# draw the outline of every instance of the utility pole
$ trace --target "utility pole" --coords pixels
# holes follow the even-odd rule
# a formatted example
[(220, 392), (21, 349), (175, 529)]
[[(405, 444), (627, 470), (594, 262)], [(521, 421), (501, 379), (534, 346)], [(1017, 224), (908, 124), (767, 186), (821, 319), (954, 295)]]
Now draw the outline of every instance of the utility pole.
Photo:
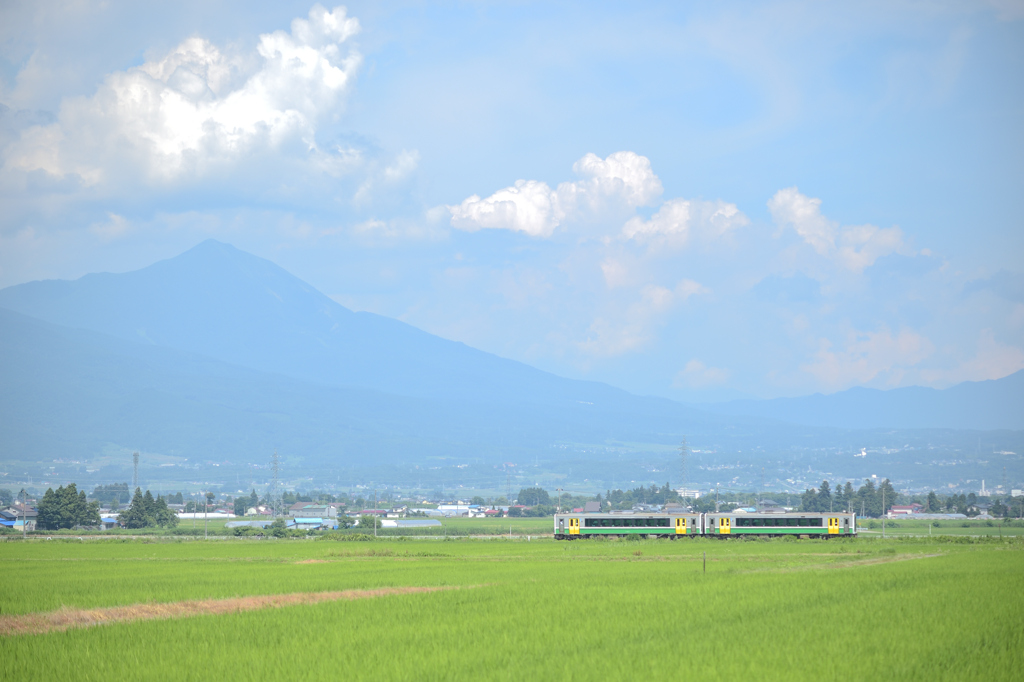
[(132, 492), (134, 495), (134, 490), (138, 488), (138, 469), (139, 463), (140, 453), (136, 451), (133, 454), (133, 488)]
[(209, 494), (207, 490), (204, 494), (204, 540), (208, 540), (208, 496)]
[(718, 513), (719, 507), (719, 498), (720, 484), (716, 484), (715, 510), (717, 514)]
[(27, 540), (27, 491), (23, 488), (21, 492), (23, 496), (23, 540)]
[(883, 485), (882, 490), (882, 532), (883, 540), (885, 537), (885, 490)]
[(374, 536), (377, 537), (377, 513), (376, 515), (378, 503), (377, 498), (377, 490), (375, 487), (374, 492)]

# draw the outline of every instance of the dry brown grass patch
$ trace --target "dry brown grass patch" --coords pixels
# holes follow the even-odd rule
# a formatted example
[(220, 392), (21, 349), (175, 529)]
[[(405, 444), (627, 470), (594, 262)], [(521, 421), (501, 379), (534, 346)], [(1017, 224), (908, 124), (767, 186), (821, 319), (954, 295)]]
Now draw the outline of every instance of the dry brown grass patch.
[(371, 589), (255, 596), (221, 599), (197, 600), (157, 604), (139, 604), (127, 606), (86, 609), (75, 609), (63, 607), (57, 611), (46, 613), (0, 616), (0, 636), (39, 634), (98, 625), (127, 622), (139, 620), (183, 618), (200, 615), (219, 615), (270, 608), (334, 601), (351, 600), (458, 589), (458, 586), (420, 587), (409, 586)]

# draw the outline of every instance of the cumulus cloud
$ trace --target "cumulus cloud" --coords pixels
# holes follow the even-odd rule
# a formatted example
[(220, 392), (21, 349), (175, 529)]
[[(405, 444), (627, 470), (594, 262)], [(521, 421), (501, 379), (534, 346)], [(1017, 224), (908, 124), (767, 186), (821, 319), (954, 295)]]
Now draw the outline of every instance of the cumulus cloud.
[(603, 160), (590, 152), (572, 166), (580, 180), (561, 183), (555, 190), (542, 181), (518, 179), (513, 186), (499, 190), (485, 199), (475, 194), (460, 204), (449, 206), (452, 227), (468, 231), (487, 229), (507, 229), (538, 237), (549, 237), (564, 221), (586, 218), (609, 208), (633, 208), (650, 204), (660, 196), (663, 190), (660, 180), (652, 171), (649, 159), (630, 151), (615, 152)]
[(54, 176), (76, 176), (87, 185), (100, 184), (123, 168), (157, 185), (200, 175), (263, 150), (278, 150), (290, 146), (307, 155), (313, 154), (326, 172), (339, 172), (353, 162), (347, 150), (319, 151), (314, 137), (318, 122), (337, 113), (362, 59), (348, 43), (360, 26), (341, 6), (330, 11), (316, 4), (305, 19), (294, 19), (290, 32), (278, 31), (260, 36), (256, 56), (228, 55), (202, 37), (188, 38), (163, 57), (108, 76), (93, 96), (64, 100), (55, 124), (30, 126), (6, 149), (5, 167), (25, 171), (44, 171)]
[(851, 332), (847, 337), (845, 347), (835, 350), (831, 341), (823, 338), (819, 340), (819, 348), (812, 361), (801, 366), (801, 370), (814, 376), (822, 386), (837, 389), (881, 379), (888, 385), (900, 385), (905, 373), (929, 356), (933, 350), (933, 344), (925, 337), (909, 329), (904, 329), (895, 335), (885, 326), (874, 332)]
[(769, 201), (768, 207), (775, 222), (780, 228), (790, 227), (810, 246), (820, 255), (834, 260), (850, 271), (859, 273), (873, 264), (878, 258), (895, 253), (908, 253), (909, 249), (899, 227), (884, 228), (868, 225), (840, 227), (837, 222), (830, 220), (821, 213), (821, 200), (801, 194), (796, 186), (778, 191)]
[(680, 199), (672, 199), (665, 202), (658, 211), (648, 221), (636, 216), (624, 225), (622, 233), (625, 238), (641, 241), (655, 241), (682, 246), (686, 244), (694, 230), (699, 230), (710, 237), (721, 237), (739, 227), (746, 225), (749, 221), (736, 205), (722, 201), (707, 201)]
[(730, 373), (727, 369), (709, 366), (698, 360), (692, 359), (685, 365), (684, 369), (677, 373), (673, 380), (673, 388), (705, 388), (725, 384), (730, 377)]
[(597, 317), (589, 326), (585, 340), (577, 345), (587, 354), (596, 357), (612, 357), (640, 349), (654, 339), (656, 327), (676, 304), (684, 303), (693, 295), (710, 293), (709, 289), (694, 280), (682, 279), (672, 288), (651, 284), (642, 287), (637, 298), (612, 320), (607, 315)]
[(451, 223), (454, 228), (469, 231), (476, 231), (482, 229), (507, 229), (538, 237), (549, 237), (565, 216), (560, 206), (557, 194), (545, 183), (538, 181), (518, 180), (513, 186), (505, 188), (484, 199), (474, 194), (459, 205), (447, 207), (451, 214)]

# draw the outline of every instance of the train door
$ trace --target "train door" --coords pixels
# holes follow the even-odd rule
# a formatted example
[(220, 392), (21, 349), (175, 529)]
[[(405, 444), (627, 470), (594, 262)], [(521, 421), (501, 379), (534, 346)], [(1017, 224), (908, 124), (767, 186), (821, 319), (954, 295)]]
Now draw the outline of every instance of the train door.
[(846, 516), (843, 520), (844, 524), (843, 531), (844, 534), (850, 534), (851, 530), (850, 517)]
[(569, 535), (580, 535), (580, 518), (570, 518), (570, 522)]
[(675, 534), (687, 534), (686, 517), (676, 517), (675, 520)]
[(830, 535), (839, 534), (839, 519), (831, 516), (828, 520), (828, 534)]
[(731, 534), (731, 519), (728, 517), (721, 517), (719, 520), (719, 534)]
[(558, 533), (560, 534), (564, 534), (565, 532), (565, 519), (563, 518), (559, 518), (558, 523)]

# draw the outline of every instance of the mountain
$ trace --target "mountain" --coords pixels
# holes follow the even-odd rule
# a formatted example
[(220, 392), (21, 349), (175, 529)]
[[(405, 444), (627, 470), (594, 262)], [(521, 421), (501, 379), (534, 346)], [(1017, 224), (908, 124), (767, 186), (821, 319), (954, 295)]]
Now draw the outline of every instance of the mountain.
[(371, 313), (351, 311), (269, 261), (209, 239), (185, 253), (134, 272), (89, 274), (75, 281), (54, 280), (30, 282), (0, 290), (0, 307), (63, 326), (95, 331), (125, 339), (190, 352), (242, 366), (322, 384), (368, 388), (398, 395), (497, 402), (560, 405), (576, 402), (622, 403), (632, 401), (634, 396), (601, 383), (569, 380), (426, 333), (403, 322)]
[(700, 407), (721, 415), (762, 417), (798, 424), (849, 429), (865, 429), (886, 428), (916, 429), (937, 428), (984, 430), (1007, 429), (1024, 430), (1024, 369), (1001, 379), (976, 382), (964, 382), (943, 390), (919, 387), (911, 387), (883, 390), (856, 387), (830, 395), (817, 394), (803, 397), (766, 400), (740, 400)]
[[(179, 256), (131, 273), (88, 275), (77, 280), (32, 282), (0, 291), (0, 476), (78, 482), (124, 480), (132, 449), (146, 452), (150, 479), (181, 486), (213, 481), (238, 486), (279, 449), (289, 476), (328, 476), (333, 481), (449, 482), (503, 489), (511, 472), (518, 484), (577, 485), (589, 490), (678, 479), (678, 445), (685, 434), (692, 446), (688, 481), (694, 485), (755, 486), (762, 477), (784, 488), (818, 484), (824, 476), (853, 477), (889, 472), (909, 481), (927, 475), (943, 486), (1020, 470), (1024, 431), (989, 432), (982, 449), (976, 434), (949, 426), (997, 428), (1020, 424), (1020, 376), (941, 391), (906, 389), (884, 392), (860, 391), (779, 401), (747, 401), (697, 408), (661, 398), (637, 396), (604, 384), (566, 379), (432, 335), (395, 320), (346, 309), (273, 264), (216, 241), (208, 241)], [(936, 425), (937, 431), (849, 430), (877, 423)]]
[(542, 458), (549, 461), (561, 459), (565, 445), (635, 443), (672, 452), (684, 433), (710, 439), (725, 431), (741, 447), (764, 438), (765, 425), (755, 420), (717, 417), (686, 409), (665, 399), (630, 396), (611, 405), (576, 401), (554, 408), (544, 403), (498, 404), (493, 402), (401, 396), (364, 388), (332, 386), (237, 366), (194, 353), (53, 324), (0, 308), (0, 460), (92, 459), (106, 449), (144, 449), (170, 456), (213, 461), (264, 462), (274, 449), (318, 468), (365, 468), (423, 464), (439, 458), (470, 459), (487, 464)]

